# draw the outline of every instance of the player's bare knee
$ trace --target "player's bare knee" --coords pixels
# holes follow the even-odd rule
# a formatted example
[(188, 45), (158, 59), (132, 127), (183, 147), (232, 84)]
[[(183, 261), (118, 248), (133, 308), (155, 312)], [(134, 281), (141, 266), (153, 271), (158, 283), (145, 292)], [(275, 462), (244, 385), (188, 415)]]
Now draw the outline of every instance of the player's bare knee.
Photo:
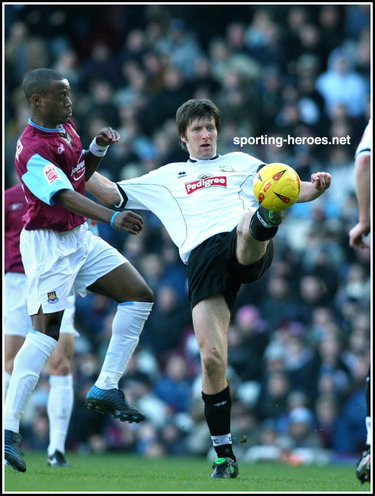
[(50, 371), (50, 375), (54, 375), (63, 376), (69, 375), (71, 372), (71, 366), (70, 362), (60, 362), (57, 367)]
[(240, 236), (245, 244), (252, 243), (254, 239), (251, 235), (249, 230), (248, 227), (242, 226), (241, 227), (241, 228), (237, 230), (237, 235)]
[(250, 222), (255, 210), (251, 212), (250, 212), (244, 216), (242, 218), (237, 227), (237, 237), (245, 244), (251, 243), (256, 240), (251, 236), (249, 228)]
[(71, 372), (71, 360), (67, 357), (62, 354), (57, 355), (59, 356), (52, 357), (54, 358), (50, 361), (49, 368), (49, 374), (51, 375), (55, 375), (62, 376), (69, 375)]
[(148, 302), (153, 303), (154, 301), (154, 293), (152, 289), (148, 286), (145, 289), (144, 294), (144, 298), (146, 299), (142, 300)]
[(217, 349), (211, 347), (211, 349), (201, 353), (202, 366), (207, 376), (216, 376), (220, 371), (225, 370), (225, 366), (226, 366), (224, 357), (219, 353)]
[(257, 262), (266, 252), (268, 241), (258, 241), (253, 238), (247, 226), (246, 228), (242, 228), (237, 230), (237, 236), (236, 257), (238, 262), (242, 265), (251, 265)]
[(154, 292), (147, 284), (140, 289), (135, 300), (135, 301), (148, 302), (153, 303), (154, 301)]

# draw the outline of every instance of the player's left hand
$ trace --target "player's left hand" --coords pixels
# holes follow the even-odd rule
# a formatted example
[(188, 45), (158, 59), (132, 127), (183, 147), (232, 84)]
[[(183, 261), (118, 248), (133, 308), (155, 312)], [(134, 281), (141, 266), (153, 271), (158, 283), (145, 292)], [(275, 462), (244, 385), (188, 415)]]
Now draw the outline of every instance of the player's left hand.
[(314, 187), (319, 191), (322, 192), (329, 188), (331, 184), (331, 176), (329, 173), (325, 172), (316, 172), (311, 175), (311, 182)]
[(102, 146), (107, 146), (117, 142), (120, 140), (120, 135), (117, 131), (110, 127), (104, 127), (106, 128), (102, 128), (96, 136), (96, 141), (97, 145)]
[(123, 210), (116, 216), (113, 223), (113, 227), (118, 230), (132, 234), (137, 235), (142, 231), (143, 227), (143, 221), (142, 217), (135, 213), (129, 210)]
[(359, 222), (349, 231), (349, 245), (353, 248), (360, 248), (362, 249), (369, 248), (369, 244), (364, 240), (364, 236), (368, 235), (370, 231), (370, 224), (368, 223)]

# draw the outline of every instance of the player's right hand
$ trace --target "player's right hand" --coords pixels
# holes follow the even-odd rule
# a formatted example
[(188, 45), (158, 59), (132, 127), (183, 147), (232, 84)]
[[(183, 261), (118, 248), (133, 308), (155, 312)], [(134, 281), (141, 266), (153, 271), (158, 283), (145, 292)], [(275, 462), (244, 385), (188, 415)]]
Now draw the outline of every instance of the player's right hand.
[(143, 227), (143, 220), (140, 216), (129, 210), (125, 210), (117, 214), (113, 222), (113, 225), (116, 230), (127, 232), (134, 235), (138, 234), (142, 231)]

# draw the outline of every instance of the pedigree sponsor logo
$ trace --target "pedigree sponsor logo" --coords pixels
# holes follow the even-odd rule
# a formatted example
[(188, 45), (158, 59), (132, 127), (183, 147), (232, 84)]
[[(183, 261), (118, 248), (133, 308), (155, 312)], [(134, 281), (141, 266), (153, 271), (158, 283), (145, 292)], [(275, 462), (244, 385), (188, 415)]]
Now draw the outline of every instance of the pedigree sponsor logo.
[(215, 176), (213, 177), (203, 177), (198, 180), (187, 183), (185, 183), (185, 187), (188, 195), (201, 189), (208, 188), (215, 186), (220, 186), (226, 188), (227, 186), (227, 176)]

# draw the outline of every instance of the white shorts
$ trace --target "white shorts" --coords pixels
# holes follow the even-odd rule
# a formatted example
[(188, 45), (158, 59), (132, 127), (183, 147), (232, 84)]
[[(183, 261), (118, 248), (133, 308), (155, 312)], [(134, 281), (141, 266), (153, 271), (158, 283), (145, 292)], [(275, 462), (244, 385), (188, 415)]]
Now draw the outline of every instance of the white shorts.
[[(10, 272), (5, 274), (4, 283), (4, 334), (18, 336), (26, 337), (27, 333), (33, 329), (31, 318), (27, 310), (27, 286), (26, 275), (23, 273), (14, 273)], [(75, 304), (75, 294), (67, 298), (67, 303), (62, 320), (60, 329), (60, 333), (73, 334), (78, 338), (79, 334), (74, 326)]]
[(37, 314), (41, 305), (44, 313), (52, 313), (60, 311), (66, 308), (68, 297), (76, 292), (81, 296), (86, 296), (88, 287), (100, 278), (126, 262), (126, 258), (101, 238), (92, 234), (86, 222), (70, 231), (62, 232), (42, 229), (29, 231), (22, 229), (20, 239), (20, 247), (23, 264), (27, 278), (27, 302), (29, 315)]

